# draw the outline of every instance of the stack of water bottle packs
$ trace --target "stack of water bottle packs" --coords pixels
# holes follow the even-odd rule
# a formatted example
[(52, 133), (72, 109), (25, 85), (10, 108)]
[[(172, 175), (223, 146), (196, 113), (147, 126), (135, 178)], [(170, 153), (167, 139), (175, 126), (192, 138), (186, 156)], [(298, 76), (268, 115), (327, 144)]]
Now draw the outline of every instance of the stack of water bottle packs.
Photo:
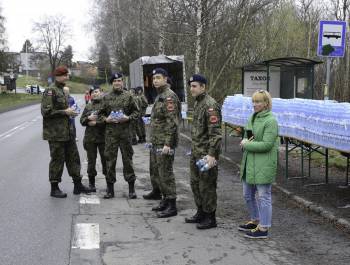
[[(287, 99), (273, 98), (272, 111), (278, 121), (279, 131), (279, 135), (292, 137), (306, 142), (346, 152), (350, 152), (350, 103), (339, 103), (335, 101), (327, 100), (321, 100), (301, 99), (297, 98), (291, 99)], [(251, 98), (238, 94), (239, 95), (229, 96), (225, 99), (222, 109), (223, 121), (227, 123), (244, 127), (248, 120), (249, 116), (253, 114), (253, 108)]]

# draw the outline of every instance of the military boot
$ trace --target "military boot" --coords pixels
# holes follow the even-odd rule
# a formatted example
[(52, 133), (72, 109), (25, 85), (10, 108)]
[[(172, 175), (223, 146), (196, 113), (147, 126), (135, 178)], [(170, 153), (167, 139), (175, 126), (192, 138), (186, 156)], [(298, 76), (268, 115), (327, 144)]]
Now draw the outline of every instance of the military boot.
[(158, 200), (162, 199), (161, 194), (159, 189), (153, 189), (151, 192), (145, 195), (143, 195), (143, 198), (147, 200)]
[(152, 208), (152, 211), (164, 211), (167, 207), (167, 200), (163, 199), (162, 199), (159, 204), (159, 205)]
[(73, 194), (77, 195), (83, 193), (87, 194), (91, 192), (90, 188), (85, 186), (81, 183), (81, 180), (74, 180), (74, 185)]
[(105, 195), (104, 196), (105, 199), (110, 199), (114, 197), (114, 183), (111, 183), (107, 182), (107, 190)]
[(177, 199), (167, 199), (167, 206), (164, 210), (157, 213), (157, 217), (160, 218), (165, 218), (175, 216), (177, 215), (176, 200)]
[(89, 187), (91, 191), (92, 192), (96, 192), (95, 179), (95, 177), (89, 176)]
[(197, 229), (208, 229), (212, 228), (217, 227), (217, 225), (215, 215), (215, 211), (211, 213), (205, 213), (204, 211), (204, 217), (201, 222), (196, 225)]
[(66, 198), (67, 196), (68, 195), (60, 190), (57, 182), (53, 182), (52, 184), (51, 182), (51, 189), (50, 196), (57, 198)]
[(136, 199), (137, 197), (135, 190), (135, 180), (128, 182), (129, 186), (129, 196), (128, 194), (129, 199)]
[(198, 207), (196, 214), (191, 217), (187, 218), (185, 218), (185, 223), (200, 223), (204, 216), (204, 211), (203, 213), (202, 207)]

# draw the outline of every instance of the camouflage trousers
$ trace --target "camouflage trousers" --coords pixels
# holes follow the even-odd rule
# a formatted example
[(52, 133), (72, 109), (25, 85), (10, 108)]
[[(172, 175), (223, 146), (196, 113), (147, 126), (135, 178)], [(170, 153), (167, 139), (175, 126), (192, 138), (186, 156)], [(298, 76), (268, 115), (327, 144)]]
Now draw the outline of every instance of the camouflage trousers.
[(106, 177), (106, 181), (110, 183), (116, 183), (116, 165), (119, 148), (122, 156), (123, 168), (123, 172), (124, 180), (128, 182), (135, 181), (136, 177), (134, 171), (132, 158), (134, 153), (130, 140), (130, 139), (126, 138), (118, 141), (108, 141), (106, 138), (105, 154), (107, 174)]
[(142, 117), (139, 117), (137, 121), (136, 132), (139, 139), (145, 139), (146, 136), (145, 125), (143, 120)]
[(150, 150), (149, 170), (150, 174), (150, 180), (151, 182), (152, 190), (160, 192), (160, 187), (158, 173), (158, 169), (155, 165), (155, 162), (153, 158), (152, 157), (152, 150)]
[[(139, 139), (145, 139), (146, 135), (145, 127), (144, 123), (142, 119), (142, 117), (141, 117), (136, 121), (132, 121), (130, 127), (130, 136), (133, 141), (133, 139), (135, 140), (138, 138)], [(136, 135), (137, 137), (136, 139)]]
[(196, 165), (196, 161), (201, 158), (196, 158), (191, 155), (190, 164), (190, 181), (191, 187), (194, 197), (195, 203), (197, 208), (202, 207), (203, 211), (209, 213), (215, 211), (217, 207), (217, 192), (216, 194), (218, 171), (218, 167), (216, 166), (208, 170), (201, 173)]
[(87, 153), (87, 157), (88, 163), (87, 172), (89, 179), (90, 177), (94, 177), (97, 175), (96, 166), (97, 152), (99, 152), (102, 166), (102, 173), (106, 176), (107, 173), (105, 155), (104, 156), (105, 148), (105, 143), (84, 142), (83, 144), (85, 149)]
[[(153, 150), (151, 150), (150, 155), (150, 173), (153, 189), (158, 186), (162, 194), (166, 199), (176, 199), (176, 190), (175, 177), (173, 171), (174, 155), (166, 155), (158, 154)], [(156, 148), (161, 148), (160, 146)]]
[(59, 142), (61, 141), (49, 141), (49, 146), (51, 159), (49, 165), (49, 181), (53, 183), (54, 182), (61, 182), (61, 178), (63, 173), (64, 163), (66, 163), (66, 167), (69, 175), (75, 180), (80, 180), (81, 178), (80, 173), (81, 167), (79, 154), (76, 143), (75, 138), (74, 138), (69, 141)]

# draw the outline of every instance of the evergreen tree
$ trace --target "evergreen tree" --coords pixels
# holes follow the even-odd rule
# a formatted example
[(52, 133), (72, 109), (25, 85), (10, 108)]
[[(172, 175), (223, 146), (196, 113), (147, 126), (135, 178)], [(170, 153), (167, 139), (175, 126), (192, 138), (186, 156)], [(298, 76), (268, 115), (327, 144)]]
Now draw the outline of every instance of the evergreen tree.
[(63, 52), (61, 58), (61, 64), (68, 66), (66, 67), (71, 67), (72, 65), (73, 53), (72, 46), (70, 45), (68, 45)]
[(111, 74), (111, 65), (109, 51), (107, 45), (103, 42), (101, 42), (98, 55), (98, 60), (97, 64), (98, 70), (98, 77), (102, 79), (106, 80), (106, 84), (108, 82), (108, 78)]
[(22, 48), (21, 53), (27, 53), (25, 52), (32, 53), (34, 52), (34, 48), (32, 44), (29, 39), (26, 39), (24, 43)]

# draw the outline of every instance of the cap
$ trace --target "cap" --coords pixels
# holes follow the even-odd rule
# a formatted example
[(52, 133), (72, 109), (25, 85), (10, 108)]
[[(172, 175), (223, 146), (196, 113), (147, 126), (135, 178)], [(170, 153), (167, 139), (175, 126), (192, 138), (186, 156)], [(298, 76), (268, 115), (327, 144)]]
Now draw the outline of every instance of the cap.
[(109, 82), (112, 84), (115, 79), (118, 79), (123, 77), (123, 74), (119, 72), (115, 73), (113, 73), (110, 78)]
[(207, 84), (207, 82), (206, 78), (202, 75), (198, 74), (195, 74), (191, 76), (188, 82), (188, 84), (189, 86), (191, 82), (198, 82), (203, 84)]
[(161, 74), (162, 74), (162, 75), (167, 77), (168, 75), (167, 71), (165, 69), (161, 68), (156, 68), (152, 71), (152, 75)]
[(57, 67), (54, 71), (54, 76), (62, 76), (69, 73), (69, 72), (66, 66), (61, 66)]

